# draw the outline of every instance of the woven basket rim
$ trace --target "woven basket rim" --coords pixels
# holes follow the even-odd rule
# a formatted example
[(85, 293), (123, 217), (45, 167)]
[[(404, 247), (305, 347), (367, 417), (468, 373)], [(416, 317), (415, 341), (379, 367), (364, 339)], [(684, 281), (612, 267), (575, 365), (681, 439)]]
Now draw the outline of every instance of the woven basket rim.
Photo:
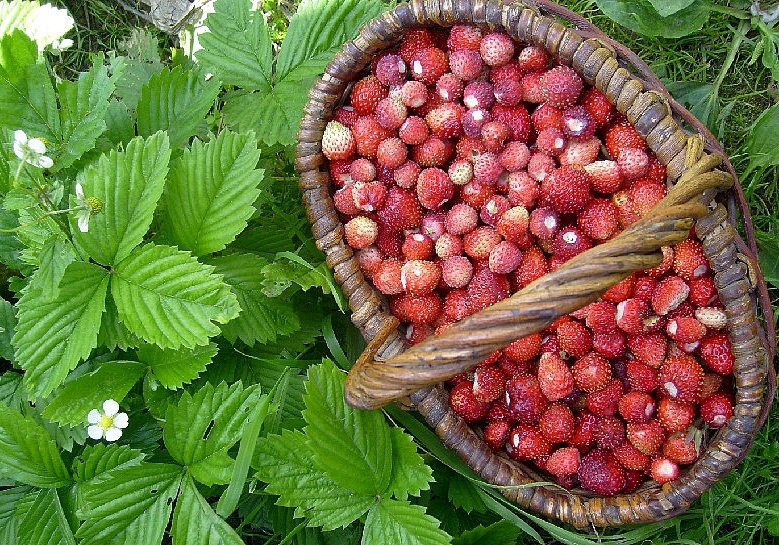
[[(329, 175), (322, 170), (323, 158), (316, 148), (324, 124), (348, 84), (392, 38), (390, 27), (410, 21), (426, 21), (413, 26), (451, 26), (460, 13), (469, 13), (474, 23), (489, 26), (519, 25), (508, 28), (511, 35), (524, 23), (542, 26), (544, 31), (521, 41), (540, 44), (551, 52), (548, 41), (558, 39), (554, 32), (563, 33), (554, 47), (564, 63), (576, 65), (580, 52), (605, 51), (624, 62), (617, 50), (600, 36), (586, 39), (577, 30), (565, 27), (538, 12), (540, 8), (564, 19), (568, 10), (547, 1), (509, 5), (497, 0), (413, 0), (366, 24), (355, 39), (347, 43), (328, 66), (325, 74), (312, 89), (299, 136), (296, 166), (301, 175), (301, 188), (318, 245), (324, 250), (339, 282), (350, 299), (368, 300), (369, 304), (353, 308), (353, 320), (368, 341), (375, 341), (386, 313), (376, 311), (386, 307), (359, 272), (353, 271), (354, 261), (351, 251), (342, 247), (342, 231), (321, 208), (321, 200), (329, 198), (320, 184), (329, 184)], [(570, 506), (571, 493), (563, 493), (556, 489), (512, 498), (520, 504), (577, 526), (602, 526), (668, 518), (684, 510), (707, 488), (721, 476), (716, 468), (702, 468), (692, 485), (681, 488), (649, 486), (629, 495), (607, 499), (578, 492), (579, 506)], [(671, 98), (664, 88), (645, 90), (646, 83), (627, 75), (639, 85), (628, 83), (628, 94), (616, 96), (615, 104), (640, 131), (651, 125), (647, 139), (653, 151), (664, 142), (650, 142), (659, 108), (666, 106), (668, 115), (678, 116), (705, 136), (708, 151), (721, 151), (721, 146), (702, 124)], [(456, 450), (475, 433), (451, 414), (441, 389), (432, 386), (411, 395), (418, 408), (424, 407), (424, 416), (446, 444)], [(766, 309), (767, 290), (755, 258), (756, 248), (753, 240), (742, 241), (734, 230), (733, 245), (757, 273), (757, 289), (764, 317), (771, 318), (770, 298)], [(741, 209), (741, 219), (751, 227), (749, 212), (736, 178), (735, 197), (730, 192), (729, 199), (738, 201), (737, 206), (720, 207), (707, 218), (711, 231), (719, 229), (722, 223), (736, 223), (735, 208)], [(678, 142), (661, 158), (675, 180), (687, 169), (687, 141), (682, 145)], [(758, 416), (752, 406), (749, 418), (758, 429), (768, 412), (773, 396), (773, 381), (762, 377)], [(731, 457), (734, 467), (745, 456), (751, 443), (752, 434), (734, 439), (728, 427), (714, 436), (725, 444), (738, 444), (737, 455)], [(405, 351), (402, 337), (395, 331), (377, 350), (380, 359), (390, 357)], [(763, 350), (772, 358), (775, 351), (775, 337), (758, 329)], [(470, 461), (478, 474), (494, 459)], [(588, 82), (597, 86), (600, 73), (586, 74), (577, 69)], [(638, 63), (651, 72), (636, 56), (628, 59), (632, 66)], [(773, 372), (772, 365), (764, 363), (770, 376)], [(650, 95), (659, 96), (660, 100), (642, 99)], [(437, 428), (444, 428), (448, 436), (444, 438)], [(596, 27), (583, 29), (595, 35)], [(576, 15), (576, 26), (585, 26)], [(736, 177), (727, 160), (726, 167)], [(539, 505), (552, 499), (552, 505)]]

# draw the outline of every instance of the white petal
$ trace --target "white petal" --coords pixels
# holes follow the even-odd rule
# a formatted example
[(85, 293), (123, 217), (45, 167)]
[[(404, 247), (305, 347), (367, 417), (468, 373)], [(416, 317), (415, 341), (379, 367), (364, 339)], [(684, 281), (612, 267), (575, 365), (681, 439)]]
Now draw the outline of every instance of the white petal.
[(31, 160), (31, 164), (37, 167), (47, 169), (45, 168), (50, 168), (53, 164), (53, 160), (49, 157), (45, 155), (41, 155)]
[(14, 133), (14, 142), (19, 144), (22, 145), (26, 144), (28, 139), (26, 133), (22, 130), (16, 130)]
[(14, 153), (19, 160), (24, 160), (27, 154), (27, 151), (23, 144), (17, 141), (14, 141), (13, 146)]
[(127, 427), (129, 419), (127, 413), (121, 412), (114, 416), (113, 423), (114, 426), (122, 429)]
[(122, 431), (118, 428), (112, 426), (108, 428), (105, 432), (105, 437), (106, 441), (112, 442), (117, 440), (122, 436)]
[(86, 212), (77, 214), (78, 223), (78, 227), (81, 232), (88, 232), (89, 222), (90, 217), (88, 212)]
[(119, 410), (119, 405), (114, 399), (109, 399), (103, 402), (103, 410), (105, 415), (111, 417), (115, 416)]
[(60, 41), (59, 45), (59, 49), (62, 50), (69, 48), (74, 44), (73, 40), (68, 38), (65, 38)]
[(75, 190), (76, 198), (79, 199), (84, 200), (85, 196), (82, 185), (78, 182), (75, 185)]
[(96, 409), (92, 409), (88, 414), (87, 419), (88, 423), (91, 424), (97, 424), (100, 420), (101, 416), (100, 412)]
[(27, 144), (30, 149), (34, 152), (41, 155), (46, 152), (46, 146), (44, 142), (38, 138), (33, 138), (28, 140)]
[(103, 436), (103, 432), (104, 432), (103, 428), (97, 425), (92, 425), (87, 428), (87, 433), (90, 438), (97, 440), (101, 439)]

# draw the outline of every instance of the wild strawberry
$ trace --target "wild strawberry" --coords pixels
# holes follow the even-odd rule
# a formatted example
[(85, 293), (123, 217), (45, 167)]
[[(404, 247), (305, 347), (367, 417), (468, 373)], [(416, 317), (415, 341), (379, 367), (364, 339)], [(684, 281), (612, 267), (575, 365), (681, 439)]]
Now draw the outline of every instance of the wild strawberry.
[(488, 260), (488, 267), (494, 272), (500, 274), (507, 274), (515, 270), (521, 262), (522, 258), (522, 253), (515, 243), (505, 240), (497, 244), (490, 252)]
[(598, 418), (585, 408), (575, 414), (575, 424), (574, 431), (569, 440), (567, 441), (569, 445), (578, 448), (580, 452), (584, 453), (590, 450), (594, 443), (593, 433)]
[(517, 172), (510, 172), (507, 179), (507, 196), (511, 204), (514, 206), (520, 205), (529, 210), (534, 206), (540, 193), (540, 186), (527, 172), (523, 171)]
[(496, 227), (499, 220), (508, 209), (512, 207), (508, 199), (502, 195), (493, 195), (493, 196), (485, 202), (485, 204), (480, 208), (479, 216), (482, 222), (489, 226)]
[(460, 199), (475, 209), (480, 209), (492, 196), (496, 194), (497, 190), (494, 184), (474, 179), (470, 182), (460, 188)]
[(508, 126), (511, 132), (511, 140), (528, 143), (532, 129), (532, 123), (529, 115), (524, 105), (520, 104), (513, 106), (509, 106), (502, 104), (495, 104), (492, 108), (491, 112), (494, 121), (498, 121)]
[(512, 417), (518, 422), (524, 424), (536, 424), (544, 413), (549, 403), (541, 389), (537, 378), (529, 373), (520, 373), (510, 378), (506, 384), (506, 402)]
[(536, 426), (525, 424), (518, 424), (510, 433), (506, 445), (507, 452), (512, 459), (520, 461), (525, 461), (538, 458), (551, 453), (552, 445), (543, 436)]
[(342, 124), (347, 127), (351, 127), (356, 120), (360, 116), (354, 110), (353, 106), (349, 105), (338, 106), (334, 111), (333, 116), (333, 120)]
[(618, 494), (624, 487), (626, 478), (624, 470), (614, 455), (608, 450), (596, 448), (582, 457), (579, 468), (578, 475), (582, 487), (599, 495), (610, 496)]
[(356, 182), (352, 184), (352, 196), (355, 206), (362, 211), (371, 212), (380, 209), (384, 206), (388, 192), (383, 183), (375, 181), (369, 182)]
[(709, 427), (716, 428), (724, 427), (729, 419), (733, 416), (733, 401), (731, 395), (723, 392), (718, 392), (704, 399), (700, 405), (700, 415)]
[(703, 338), (700, 345), (698, 353), (700, 357), (709, 369), (722, 375), (728, 375), (732, 374), (734, 370), (735, 360), (732, 350), (732, 346), (727, 333), (712, 333)]
[(641, 148), (621, 148), (616, 158), (617, 163), (624, 178), (629, 181), (633, 180), (637, 180), (645, 175), (647, 171), (649, 161), (648, 156), (645, 150)]
[(608, 384), (612, 377), (611, 366), (608, 360), (597, 354), (591, 352), (575, 361), (571, 368), (576, 386), (586, 392), (595, 392), (602, 389)]
[(617, 413), (619, 400), (624, 395), (624, 387), (622, 383), (619, 379), (613, 378), (603, 388), (594, 392), (587, 393), (585, 400), (587, 408), (596, 416), (611, 416)]
[(479, 219), (479, 214), (474, 208), (465, 203), (457, 203), (446, 213), (445, 224), (446, 231), (455, 235), (463, 235), (474, 230), (478, 223)]
[(441, 99), (445, 102), (452, 102), (460, 100), (463, 96), (464, 86), (463, 82), (460, 77), (450, 72), (449, 72), (442, 75), (436, 83), (436, 92)]
[(617, 208), (609, 199), (601, 198), (594, 198), (580, 211), (577, 214), (577, 223), (585, 235), (596, 240), (606, 240), (613, 236), (619, 229), (618, 214)]
[(401, 232), (389, 229), (378, 221), (379, 225), (379, 233), (376, 241), (376, 245), (385, 256), (393, 258), (402, 258), (402, 245), (403, 237)]
[(379, 101), (388, 96), (388, 89), (374, 76), (367, 76), (356, 82), (352, 88), (350, 99), (350, 103), (356, 113), (362, 116), (369, 115), (374, 112)]
[(660, 315), (666, 315), (671, 311), (676, 309), (682, 302), (686, 300), (690, 290), (689, 286), (678, 276), (669, 276), (659, 281), (655, 288), (651, 298), (651, 304), (654, 311)]
[(388, 53), (381, 56), (376, 62), (374, 73), (378, 80), (383, 84), (387, 86), (394, 85), (402, 85), (406, 80), (406, 73), (407, 69), (406, 64), (399, 55), (392, 53)]
[(570, 226), (562, 229), (558, 232), (553, 242), (552, 248), (554, 255), (559, 257), (565, 261), (593, 247), (592, 240), (576, 227)]
[(593, 136), (589, 138), (581, 140), (569, 140), (568, 144), (558, 158), (561, 165), (566, 166), (581, 168), (595, 161), (599, 155), (601, 143), (598, 138)]
[(487, 111), (494, 105), (494, 90), (493, 85), (488, 82), (480, 81), (475, 81), (468, 84), (464, 89), (463, 104), (470, 109), (480, 109)]
[(632, 295), (635, 283), (635, 275), (632, 274), (623, 280), (612, 286), (601, 296), (602, 299), (616, 304), (629, 299)]
[(381, 141), (393, 136), (393, 132), (381, 126), (375, 116), (371, 115), (365, 115), (357, 119), (351, 129), (353, 135), (356, 143), (357, 153), (363, 157), (371, 159), (375, 158), (378, 147)]
[(412, 56), (418, 51), (425, 48), (434, 46), (436, 42), (433, 34), (429, 28), (418, 27), (405, 30), (399, 46), (399, 54), (407, 64), (410, 63)]
[(419, 227), (422, 217), (422, 209), (417, 199), (412, 192), (401, 188), (394, 187), (389, 189), (387, 196), (384, 202), (384, 206), (377, 211), (377, 219), (379, 224), (384, 226), (391, 231), (400, 231)]
[(639, 450), (629, 441), (625, 441), (611, 450), (614, 455), (622, 467), (628, 470), (637, 471), (643, 471), (648, 468), (651, 461), (650, 457)]
[(538, 365), (538, 379), (540, 388), (549, 401), (556, 401), (567, 396), (573, 391), (574, 385), (574, 380), (571, 371), (563, 360), (558, 355), (547, 353), (541, 355)]
[(667, 188), (664, 183), (655, 181), (646, 178), (642, 178), (633, 182), (628, 191), (631, 198), (633, 208), (638, 215), (642, 217), (661, 201), (667, 195)]
[(642, 149), (646, 149), (646, 141), (628, 120), (624, 120), (614, 123), (606, 129), (604, 136), (604, 142), (607, 152), (611, 158), (616, 160), (621, 150), (631, 148)]
[(408, 160), (394, 170), (393, 175), (394, 183), (399, 187), (406, 189), (410, 189), (416, 186), (417, 179), (422, 169), (413, 161)]
[(412, 116), (405, 119), (399, 128), (398, 135), (403, 142), (410, 145), (418, 145), (425, 141), (429, 135), (429, 128), (424, 120), (416, 116)]
[(557, 167), (555, 160), (550, 156), (537, 150), (532, 153), (527, 166), (527, 174), (534, 180), (540, 182), (547, 178)]
[(630, 335), (634, 335), (641, 334), (647, 331), (647, 322), (651, 315), (648, 302), (635, 298), (629, 298), (618, 303), (617, 308), (616, 321), (618, 327)]
[(339, 189), (344, 187), (352, 182), (350, 171), (352, 161), (348, 160), (331, 160), (328, 166), (329, 173), (335, 187)]
[(706, 327), (693, 317), (689, 316), (681, 316), (670, 319), (667, 324), (666, 329), (668, 336), (677, 342), (677, 344), (683, 344), (694, 343), (701, 340), (706, 333)]
[(478, 51), (470, 50), (460, 50), (456, 51), (451, 51), (449, 57), (449, 67), (452, 73), (463, 81), (471, 81), (476, 79), (481, 73), (483, 69), (483, 62), (481, 56)]
[(509, 296), (510, 285), (504, 275), (494, 273), (488, 267), (482, 266), (475, 266), (473, 276), (466, 289), (468, 295), (467, 304), (473, 314)]
[(582, 94), (580, 98), (580, 103), (590, 114), (594, 120), (597, 128), (601, 128), (609, 124), (612, 120), (616, 111), (615, 107), (611, 103), (603, 92), (594, 87), (588, 87)]
[(467, 306), (467, 294), (465, 289), (457, 288), (458, 289), (453, 289), (447, 293), (443, 301), (442, 316), (443, 319), (454, 322), (458, 321), (471, 314), (470, 310)]
[(673, 268), (677, 275), (688, 281), (704, 276), (709, 270), (708, 261), (703, 250), (701, 243), (693, 239), (687, 239), (678, 244), (674, 248), (674, 257)]
[(422, 170), (417, 180), (416, 193), (420, 204), (425, 208), (434, 210), (440, 207), (454, 195), (454, 185), (444, 171), (438, 168), (434, 167)]
[(506, 420), (499, 420), (490, 422), (485, 427), (482, 439), (494, 453), (504, 448), (504, 446), (509, 437), (512, 427), (510, 422)]
[(490, 66), (499, 66), (507, 64), (513, 56), (514, 52), (514, 42), (507, 34), (499, 32), (491, 32), (483, 36), (479, 48), (483, 61)]
[(580, 105), (576, 105), (567, 108), (563, 110), (562, 125), (563, 131), (568, 138), (575, 140), (585, 140), (593, 136), (597, 124), (587, 109)]
[(667, 350), (667, 338), (661, 333), (649, 333), (628, 336), (628, 345), (632, 353), (636, 359), (654, 368), (659, 368), (665, 359)]
[(469, 232), (465, 233), (463, 238), (464, 250), (466, 254), (476, 260), (487, 260), (492, 249), (500, 243), (502, 239), (501, 235), (493, 228), (489, 226), (479, 226)]
[(424, 105), (428, 99), (428, 91), (426, 85), (421, 82), (412, 80), (404, 83), (400, 90), (400, 98), (404, 105), (410, 108), (418, 108)]
[(560, 228), (560, 221), (559, 214), (552, 207), (546, 206), (542, 206), (533, 210), (530, 214), (528, 228), (532, 234), (543, 240), (554, 240)]
[(333, 196), (334, 205), (337, 211), (344, 215), (351, 216), (359, 214), (361, 211), (355, 204), (353, 196), (353, 185), (351, 183), (336, 191)]
[(704, 275), (696, 277), (688, 281), (690, 288), (689, 300), (693, 304), (699, 307), (706, 307), (713, 304), (718, 299), (718, 292), (712, 276), (708, 273)]
[(664, 395), (682, 401), (695, 401), (703, 379), (703, 369), (694, 357), (686, 355), (671, 356), (664, 362), (660, 368), (658, 377), (660, 392)]
[(518, 339), (514, 341), (503, 349), (504, 354), (512, 359), (520, 362), (530, 360), (539, 355), (540, 351), (542, 337), (540, 333), (535, 333)]
[(613, 449), (624, 443), (626, 438), (625, 433), (626, 428), (623, 420), (616, 416), (605, 416), (598, 417), (594, 429), (593, 436), (597, 447), (605, 449)]
[(634, 285), (633, 297), (646, 301), (651, 303), (652, 294), (654, 293), (658, 283), (656, 279), (652, 277), (640, 275), (636, 277)]
[(654, 399), (647, 392), (635, 391), (631, 390), (621, 397), (618, 403), (618, 408), (619, 414), (623, 417), (626, 422), (648, 422), (654, 415), (656, 405)]
[(709, 329), (713, 329), (715, 330), (725, 328), (727, 325), (727, 315), (721, 308), (711, 307), (704, 307), (706, 306), (695, 309), (694, 314), (697, 320), (703, 324)]
[(401, 283), (405, 292), (414, 295), (426, 294), (432, 292), (437, 286), (441, 276), (441, 270), (439, 265), (431, 261), (419, 260), (411, 260), (404, 263), (401, 269)]
[(539, 421), (539, 428), (541, 432), (547, 439), (550, 443), (559, 443), (567, 441), (573, 434), (575, 426), (575, 418), (573, 413), (569, 406), (561, 402), (550, 404), (542, 415)]
[(382, 252), (374, 245), (361, 249), (357, 253), (357, 257), (360, 268), (367, 277), (371, 278), (378, 271), (379, 267), (384, 259)]
[(422, 233), (407, 233), (403, 240), (402, 251), (404, 257), (408, 260), (425, 260), (431, 257), (434, 251), (434, 243), (430, 237)]
[(627, 438), (629, 442), (635, 446), (638, 450), (647, 455), (652, 456), (660, 449), (666, 438), (666, 431), (657, 420), (651, 419), (647, 422), (629, 422), (627, 425)]
[(693, 463), (699, 458), (701, 453), (700, 440), (700, 432), (696, 430), (696, 432), (685, 431), (675, 432), (668, 437), (662, 447), (662, 452), (663, 456), (681, 465), (685, 465)]
[(503, 148), (506, 141), (510, 135), (510, 131), (508, 126), (498, 121), (488, 121), (482, 125), (480, 133), (481, 137), (485, 144), (487, 150), (497, 155)]
[(495, 153), (488, 151), (477, 155), (473, 164), (473, 176), (476, 181), (494, 185), (500, 176), (504, 171)]
[(619, 330), (603, 333), (593, 333), (592, 343), (594, 352), (607, 358), (617, 358), (625, 355), (627, 344), (626, 335)]
[(408, 116), (408, 111), (406, 107), (403, 103), (400, 98), (392, 98), (388, 97), (379, 101), (375, 108), (375, 115), (377, 120), (380, 125), (388, 129), (395, 130), (399, 128), (404, 123)]
[(405, 163), (407, 159), (408, 150), (406, 144), (399, 138), (394, 137), (383, 140), (377, 148), (376, 160), (379, 165), (392, 169), (396, 169)]
[(520, 289), (541, 277), (549, 271), (548, 264), (545, 255), (541, 249), (536, 246), (535, 245), (523, 252), (522, 260), (519, 266), (512, 274), (512, 281), (515, 285), (515, 290)]
[(369, 182), (374, 180), (376, 176), (376, 168), (373, 162), (364, 158), (358, 158), (351, 163), (350, 170), (350, 176), (353, 182)]
[(568, 139), (561, 129), (554, 127), (550, 127), (539, 132), (536, 139), (536, 146), (538, 150), (548, 155), (555, 157), (561, 154), (567, 145), (568, 143)]
[(612, 195), (612, 201), (617, 208), (620, 225), (624, 228), (634, 223), (640, 219), (640, 217), (636, 209), (632, 198), (627, 190), (620, 190)]
[[(462, 132), (467, 136), (471, 138), (481, 138), (482, 129), (486, 124), (492, 120), (492, 116), (487, 110), (480, 108), (474, 108), (463, 112), (461, 120)], [(482, 142), (482, 146), (487, 149), (486, 143)]]
[(539, 71), (547, 70), (550, 60), (550, 55), (543, 47), (535, 45), (527, 45), (521, 49), (517, 55), (517, 65), (520, 71), (524, 72)]
[(575, 474), (579, 470), (580, 460), (580, 453), (578, 449), (574, 447), (563, 447), (554, 451), (546, 462), (546, 471), (557, 477), (563, 477)]
[(560, 65), (546, 71), (540, 78), (539, 83), (541, 91), (546, 101), (559, 108), (566, 108), (572, 106), (576, 103), (583, 88), (583, 82), (580, 76), (570, 67), (564, 65)]
[(437, 241), (442, 234), (446, 232), (445, 220), (446, 216), (446, 210), (440, 209), (441, 210), (428, 211), (423, 217), (420, 223), (419, 231), (430, 237), (433, 241)]
[(337, 121), (329, 121), (325, 128), (322, 139), (322, 152), (329, 160), (342, 160), (347, 159), (353, 155), (357, 149), (355, 140), (350, 129)]
[(439, 106), (431, 111), (426, 115), (425, 120), (434, 135), (444, 138), (450, 138), (458, 136), (462, 133), (461, 119), (464, 111), (463, 107), (457, 104), (447, 102)]
[(665, 397), (658, 400), (657, 411), (657, 419), (664, 428), (670, 433), (686, 430), (692, 423), (696, 414), (696, 406), (691, 402), (680, 401)]
[(449, 404), (453, 411), (464, 420), (469, 423), (473, 423), (483, 418), (487, 411), (489, 404), (478, 400), (473, 393), (473, 382), (466, 380), (458, 384), (451, 389), (449, 396)]
[(583, 168), (590, 175), (592, 189), (597, 192), (610, 195), (620, 190), (624, 181), (623, 176), (616, 161), (610, 160), (599, 160), (584, 165)]
[(523, 90), (521, 83), (517, 80), (508, 79), (499, 81), (494, 84), (494, 92), (497, 103), (508, 106), (515, 106), (521, 103)]
[(434, 328), (429, 324), (412, 324), (407, 325), (405, 337), (408, 344), (412, 346), (421, 342), (434, 333)]
[(557, 334), (559, 341), (561, 350), (565, 351), (570, 356), (576, 358), (581, 358), (587, 354), (591, 349), (592, 345), (592, 339), (590, 331), (584, 325), (577, 321), (571, 320), (560, 325), (557, 329)]
[(442, 312), (442, 301), (440, 297), (437, 293), (430, 293), (421, 295), (399, 294), (392, 297), (390, 301), (390, 310), (398, 319), (404, 322), (411, 322), (419, 324), (429, 324), (433, 323), (438, 319)]
[(344, 234), (346, 241), (352, 248), (359, 249), (365, 248), (371, 245), (375, 242), (378, 235), (378, 226), (374, 220), (364, 216), (356, 216), (347, 222), (344, 226)]
[(722, 388), (724, 381), (723, 376), (714, 372), (704, 372), (704, 375), (701, 387), (695, 402), (699, 403)]
[(589, 177), (584, 171), (565, 166), (561, 166), (543, 179), (540, 188), (542, 201), (562, 214), (576, 212), (584, 208), (591, 198)]
[(498, 157), (500, 163), (504, 168), (510, 172), (519, 172), (526, 168), (530, 158), (531, 154), (526, 144), (522, 142), (510, 141), (504, 146), (503, 150), (499, 152)]
[(473, 393), (475, 398), (480, 401), (489, 402), (504, 396), (505, 392), (506, 375), (496, 366), (491, 365), (487, 366), (478, 366), (474, 372), (473, 387)]
[(652, 392), (658, 385), (658, 371), (642, 362), (635, 360), (631, 360), (626, 363), (626, 379), (630, 390), (648, 393)]
[(675, 480), (679, 475), (679, 468), (677, 464), (669, 458), (661, 456), (653, 459), (650, 465), (650, 475), (657, 483), (662, 484)]
[(450, 140), (431, 135), (426, 140), (412, 148), (412, 159), (422, 167), (441, 167), (448, 161), (453, 152), (453, 147)]
[(521, 82), (523, 90), (523, 101), (529, 103), (545, 103), (545, 97), (540, 85), (540, 81), (546, 71), (531, 71), (522, 76)]
[(442, 281), (450, 288), (461, 288), (467, 285), (473, 274), (473, 267), (469, 259), (463, 256), (456, 255), (444, 260), (441, 266)]

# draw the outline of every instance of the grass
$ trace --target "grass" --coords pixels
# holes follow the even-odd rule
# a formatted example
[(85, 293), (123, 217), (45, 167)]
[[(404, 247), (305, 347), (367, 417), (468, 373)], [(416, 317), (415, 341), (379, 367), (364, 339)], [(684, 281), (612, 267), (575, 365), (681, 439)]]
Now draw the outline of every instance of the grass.
[[(755, 32), (727, 13), (713, 13), (706, 27), (691, 36), (674, 40), (639, 36), (617, 25), (597, 11), (594, 1), (569, 1), (565, 4), (587, 17), (608, 34), (633, 50), (665, 80), (671, 82), (720, 83), (714, 107), (725, 116), (715, 123), (714, 129), (738, 172), (744, 172), (749, 161), (746, 144), (751, 128), (760, 114), (777, 101), (777, 88), (768, 71), (758, 62), (750, 64), (755, 45)], [(683, 515), (669, 522), (651, 541), (656, 544), (703, 545), (771, 545), (779, 540), (779, 406), (775, 406), (744, 462), (727, 477), (708, 491)], [(90, 53), (120, 48), (135, 27), (148, 25), (145, 21), (112, 2), (100, 0), (56, 0), (57, 4), (68, 8), (77, 21), (73, 48), (64, 53), (58, 64), (58, 72), (66, 78), (87, 66)], [(741, 181), (748, 199), (753, 220), (767, 248), (779, 247), (779, 168), (771, 167), (755, 171)], [(290, 1), (267, 1), (264, 7), (289, 10)], [(173, 38), (158, 31), (159, 42), (167, 47), (174, 44)], [(779, 309), (779, 289), (774, 287), (771, 292), (775, 311)], [(746, 32), (736, 48), (731, 49), (736, 32)], [(723, 63), (730, 54), (733, 62), (723, 71)], [(625, 530), (608, 530), (605, 535), (614, 536)]]

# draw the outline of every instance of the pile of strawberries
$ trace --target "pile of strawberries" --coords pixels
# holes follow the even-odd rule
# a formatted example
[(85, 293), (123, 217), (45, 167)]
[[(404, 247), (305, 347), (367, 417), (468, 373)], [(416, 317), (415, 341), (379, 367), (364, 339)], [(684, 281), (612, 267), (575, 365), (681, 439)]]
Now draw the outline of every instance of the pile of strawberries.
[[(641, 136), (601, 91), (585, 84), (577, 73), (536, 46), (517, 43), (505, 33), (459, 24), (449, 29), (411, 29), (396, 47), (375, 57), (369, 74), (353, 84), (348, 104), (338, 107), (324, 132), (322, 147), (335, 189), (333, 200), (343, 222), (346, 241), (355, 251), (364, 274), (390, 301), (391, 310), (406, 326), (408, 342), (413, 344), (506, 297), (580, 253), (615, 236), (666, 196), (666, 171)], [(701, 243), (693, 235), (674, 247), (663, 248), (664, 260), (656, 268), (636, 273), (609, 289), (600, 300), (553, 323), (543, 331), (520, 339), (448, 382), (450, 407), (477, 430), (491, 449), (518, 461), (532, 463), (566, 488), (578, 486), (604, 496), (630, 492), (650, 478), (660, 483), (671, 481), (701, 454), (704, 429), (723, 427), (733, 412), (733, 358), (725, 317)]]

